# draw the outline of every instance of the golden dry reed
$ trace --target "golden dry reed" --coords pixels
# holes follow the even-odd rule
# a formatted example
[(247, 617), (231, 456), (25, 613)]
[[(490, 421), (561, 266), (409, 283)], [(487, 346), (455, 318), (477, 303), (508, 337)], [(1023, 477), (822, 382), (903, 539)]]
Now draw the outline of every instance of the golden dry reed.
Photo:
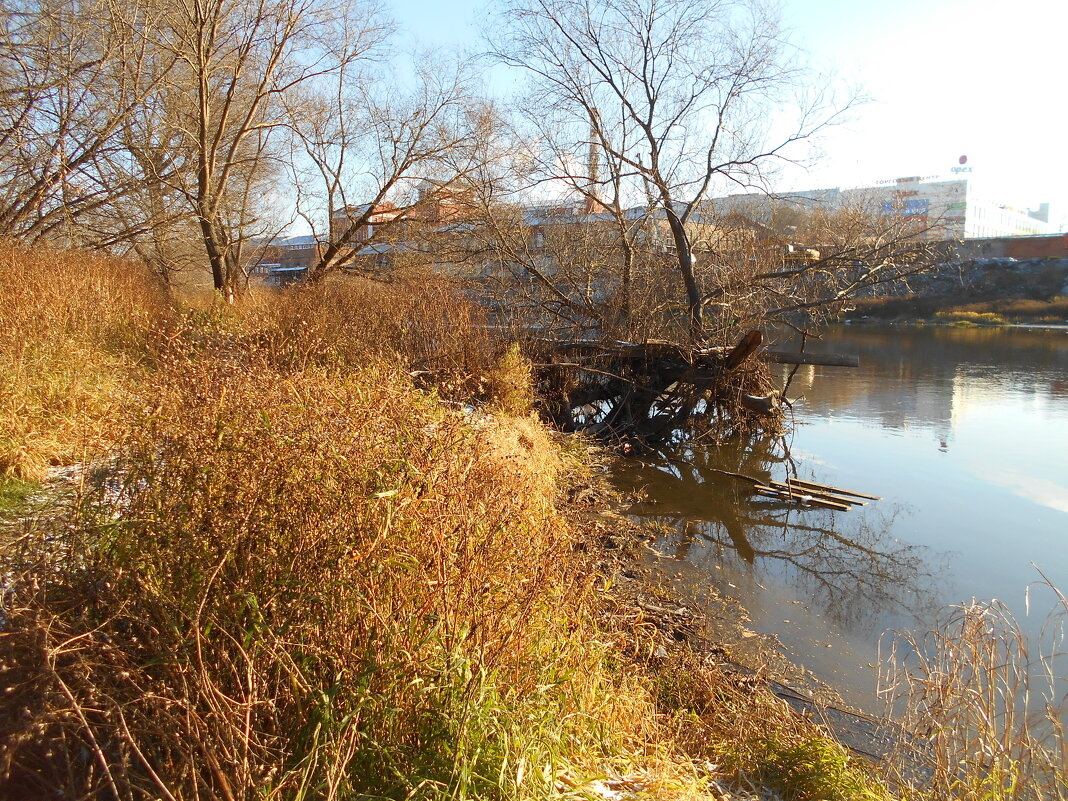
[(581, 444), (560, 439), (532, 417), (529, 370), (519, 353), (492, 343), (479, 311), (442, 280), (401, 281), (387, 287), (341, 278), (321, 286), (247, 298), (238, 308), (176, 302), (135, 265), (86, 254), (22, 251), (6, 245), (2, 267), (3, 472), (43, 481), (52, 465), (75, 466), (74, 481), (45, 480), (35, 514), (10, 515), (2, 529), (0, 645), (0, 798), (126, 799), (605, 798), (608, 791), (648, 798), (724, 798), (729, 785), (800, 801), (884, 796), (841, 748), (766, 692), (683, 655), (650, 667), (655, 627), (628, 612), (606, 616), (604, 602), (612, 593), (587, 534), (602, 525), (575, 515), (562, 501), (576, 481), (588, 480)]
[(30, 253), (10, 243), (0, 242), (0, 477), (44, 478), (50, 466), (73, 463), (83, 454), (97, 451), (115, 438), (112, 424), (120, 417), (128, 383), (145, 349), (142, 339), (170, 314), (168, 299), (143, 268), (105, 256), (39, 248)]
[(923, 637), (902, 635), (894, 645), (886, 691), (893, 703), (892, 712), (906, 734), (898, 739), (899, 758), (891, 764), (904, 798), (964, 801), (1062, 801), (1068, 798), (1068, 756), (1063, 729), (1068, 713), (1064, 688), (1064, 623), (1068, 618), (1068, 600), (1046, 580), (1028, 591), (1054, 594), (1057, 604), (1038, 639), (1026, 636), (1012, 612), (1000, 601), (970, 602), (955, 609), (940, 627)]

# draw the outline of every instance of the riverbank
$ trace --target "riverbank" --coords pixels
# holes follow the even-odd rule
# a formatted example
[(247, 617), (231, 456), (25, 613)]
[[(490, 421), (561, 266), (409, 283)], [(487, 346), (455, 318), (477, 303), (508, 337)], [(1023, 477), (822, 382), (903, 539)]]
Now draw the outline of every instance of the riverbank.
[[(782, 385), (790, 378), (795, 428), (785, 443), (755, 438), (628, 465), (624, 485), (645, 488), (647, 500), (630, 511), (659, 528), (664, 570), (700, 592), (707, 586), (737, 598), (752, 615), (751, 629), (780, 638), (792, 660), (812, 670), (854, 704), (878, 714), (886, 708), (891, 645), (902, 643), (898, 656), (919, 652), (905, 638), (912, 635), (933, 653), (930, 684), (913, 687), (916, 701), (927, 693), (919, 718), (951, 741), (953, 733), (984, 732), (985, 743), (957, 743), (942, 764), (979, 763), (984, 752), (1025, 768), (1041, 752), (1051, 761), (1026, 779), (1034, 797), (1056, 797), (1066, 769), (1056, 719), (1065, 720), (1062, 691), (1067, 666), (1060, 658), (1048, 660), (1064, 630), (1065, 608), (1042, 578), (1064, 587), (1068, 580), (1063, 538), (1067, 522), (1068, 475), (1062, 453), (1068, 441), (1068, 341), (1061, 332), (1014, 327), (875, 325), (828, 326), (806, 343), (813, 352), (858, 356), (859, 368), (783, 368), (775, 377)], [(766, 482), (790, 477), (867, 492), (882, 499), (846, 512), (803, 508), (752, 495), (747, 484), (724, 473), (744, 473)], [(1016, 699), (1027, 713), (991, 714), (980, 701), (998, 697)], [(938, 697), (954, 688), (966, 689), (977, 708)], [(963, 665), (985, 654), (1000, 654), (1002, 673), (982, 664)], [(981, 649), (953, 641), (981, 633), (987, 637)], [(954, 686), (965, 668), (970, 678)]]
[(529, 375), (517, 354), (486, 340), (475, 310), (430, 275), (386, 288), (352, 282), (252, 299), (233, 309), (176, 299), (132, 265), (70, 252), (26, 253), (7, 245), (2, 255), (0, 466), (4, 479), (4, 623), (0, 640), (2, 796), (294, 798), (697, 798), (770, 797), (824, 799), (885, 796), (863, 765), (754, 678), (740, 675), (698, 631), (698, 621), (642, 577), (631, 555), (644, 535), (616, 515), (598, 476), (595, 451), (548, 431), (530, 415)]
[(854, 308), (842, 318), (850, 323), (862, 322), (958, 325), (1023, 325), (1035, 327), (1059, 327), (1068, 325), (1068, 296), (1058, 295), (1044, 299), (1007, 296), (995, 298), (978, 299), (973, 295), (922, 296), (909, 294), (902, 296), (858, 299), (854, 304)]
[(856, 321), (865, 319), (886, 322), (905, 322), (920, 321), (953, 324), (997, 325), (1008, 324), (1068, 324), (1068, 257), (1026, 258), (1026, 259), (978, 257), (936, 265), (929, 271), (910, 279), (904, 293), (899, 286), (889, 296), (857, 298), (843, 319)]

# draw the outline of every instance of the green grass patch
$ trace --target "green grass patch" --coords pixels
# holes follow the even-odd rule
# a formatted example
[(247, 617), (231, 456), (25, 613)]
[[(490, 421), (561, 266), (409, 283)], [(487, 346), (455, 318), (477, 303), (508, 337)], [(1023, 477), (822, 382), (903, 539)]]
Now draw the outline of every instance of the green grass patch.
[(996, 325), (1018, 323), (1068, 323), (1068, 297), (1059, 295), (1046, 298), (1015, 298), (1011, 297), (927, 296), (905, 295), (892, 297), (858, 299), (848, 317), (855, 319), (869, 317), (874, 319), (920, 321), (926, 318), (945, 323), (966, 322), (978, 325)]
[(948, 310), (939, 312), (935, 315), (939, 320), (951, 322), (958, 324), (985, 325), (1002, 325), (1007, 322), (1001, 315), (993, 312), (984, 312), (969, 310)]
[(874, 781), (869, 771), (860, 768), (855, 758), (850, 757), (841, 745), (827, 738), (814, 737), (803, 742), (781, 745), (773, 741), (764, 745), (765, 757), (761, 774), (765, 784), (776, 791), (784, 801), (889, 801), (890, 794)]
[(9, 477), (0, 480), (0, 513), (15, 511), (24, 506), (31, 495), (42, 487), (38, 482)]

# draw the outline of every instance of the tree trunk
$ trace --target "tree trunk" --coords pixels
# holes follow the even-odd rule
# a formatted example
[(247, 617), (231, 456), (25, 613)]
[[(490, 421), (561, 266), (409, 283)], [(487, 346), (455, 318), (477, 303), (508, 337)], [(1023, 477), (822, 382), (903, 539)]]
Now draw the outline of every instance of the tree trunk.
[(232, 305), (235, 297), (232, 259), (229, 253), (229, 249), (220, 242), (221, 236), (217, 226), (203, 213), (200, 217), (200, 223), (202, 234), (212, 273), (214, 289), (222, 293), (227, 303)]
[(703, 336), (703, 311), (700, 292), (695, 276), (694, 259), (684, 224), (670, 207), (666, 207), (666, 213), (676, 249), (678, 266), (682, 277), (687, 297), (690, 339), (695, 343), (700, 342)]

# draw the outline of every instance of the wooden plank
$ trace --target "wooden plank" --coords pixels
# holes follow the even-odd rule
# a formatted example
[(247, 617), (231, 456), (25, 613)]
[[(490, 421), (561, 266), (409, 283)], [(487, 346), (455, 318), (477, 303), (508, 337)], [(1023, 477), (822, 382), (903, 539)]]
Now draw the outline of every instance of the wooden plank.
[(881, 497), (849, 490), (829, 485), (825, 485), (793, 478), (788, 478), (787, 482), (792, 485), (827, 491), (873, 500), (881, 500)]
[(756, 487), (755, 492), (761, 496), (773, 498), (784, 501), (790, 501), (804, 505), (841, 511), (847, 511), (851, 509), (849, 505), (827, 500), (823, 500), (811, 495), (790, 494), (784, 491), (769, 487)]
[(712, 472), (713, 472), (743, 480), (754, 484), (758, 486), (764, 486), (762, 479), (735, 472), (728, 471), (715, 468), (707, 468)]
[(862, 506), (867, 505), (867, 501), (860, 500), (855, 497), (850, 497), (840, 494), (817, 490), (813, 488), (803, 488), (799, 486), (794, 486), (776, 481), (770, 481), (769, 483), (773, 488), (782, 489), (795, 494), (810, 494), (818, 497), (836, 502)]
[(757, 490), (757, 494), (766, 497), (772, 498), (786, 502), (792, 502), (802, 506), (806, 506), (841, 511), (847, 511), (852, 508), (848, 505), (818, 499), (813, 496), (806, 496), (809, 500), (802, 500), (802, 496), (796, 495), (792, 496), (777, 490), (771, 489), (765, 491)]
[(859, 367), (859, 356), (840, 354), (822, 354), (765, 350), (760, 353), (765, 360), (773, 363), (794, 364), (826, 366)]

